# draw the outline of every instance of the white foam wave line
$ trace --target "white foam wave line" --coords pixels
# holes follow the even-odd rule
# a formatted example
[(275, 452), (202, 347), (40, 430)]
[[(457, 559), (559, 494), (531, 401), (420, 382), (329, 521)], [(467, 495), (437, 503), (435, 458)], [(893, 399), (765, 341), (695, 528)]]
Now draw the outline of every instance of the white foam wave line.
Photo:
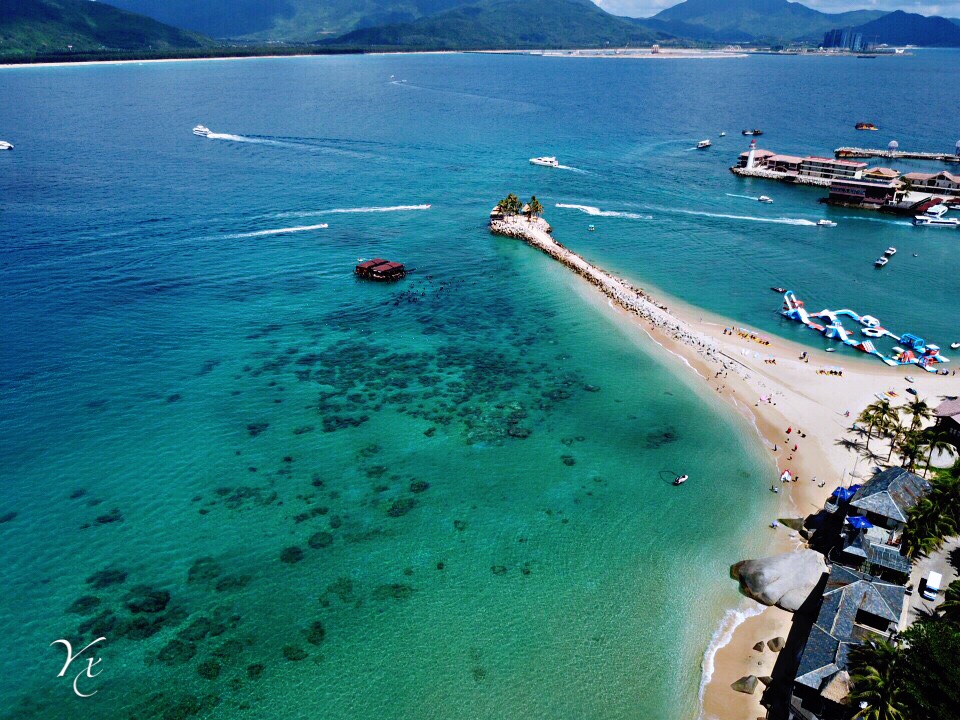
[(855, 216), (843, 216), (843, 219), (878, 223), (901, 226), (910, 226), (913, 224), (908, 221), (898, 221), (875, 218)]
[(795, 226), (809, 226), (816, 227), (816, 223), (811, 220), (780, 217), (781, 218), (768, 218), (752, 216), (745, 216), (679, 209), (669, 209), (663, 208), (662, 212), (684, 214), (705, 217), (767, 223), (792, 225)]
[(652, 216), (635, 213), (612, 211), (604, 211), (597, 207), (581, 205), (557, 203), (555, 207), (561, 208), (578, 210), (592, 216), (605, 217), (612, 217), (642, 220), (651, 220)]
[(334, 214), (352, 214), (418, 211), (430, 210), (432, 206), (429, 204), (421, 204), (419, 205), (405, 205), (378, 207), (338, 208), (313, 211), (305, 211), (282, 213), (277, 214), (275, 217), (303, 217)]
[(704, 714), (703, 703), (705, 690), (711, 679), (715, 668), (715, 660), (717, 652), (731, 641), (736, 629), (748, 619), (762, 613), (765, 607), (751, 600), (745, 609), (731, 609), (726, 611), (719, 625), (715, 631), (705, 652), (702, 664), (702, 674), (698, 697), (700, 708), (698, 720), (707, 720)]
[(246, 238), (295, 233), (329, 228), (327, 223), (323, 223), (315, 225), (272, 229), (243, 233), (234, 234), (226, 236), (230, 239)]

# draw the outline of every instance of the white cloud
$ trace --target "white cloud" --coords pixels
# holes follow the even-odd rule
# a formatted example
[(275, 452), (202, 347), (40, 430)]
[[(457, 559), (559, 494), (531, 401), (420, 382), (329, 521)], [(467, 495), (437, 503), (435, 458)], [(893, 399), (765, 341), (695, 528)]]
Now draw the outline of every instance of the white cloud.
[[(824, 12), (840, 12), (857, 9), (900, 10), (928, 15), (940, 15), (950, 17), (960, 17), (960, 0), (940, 0), (935, 3), (913, 0), (804, 0), (804, 4)], [(676, 4), (680, 0), (594, 0), (597, 5), (614, 14), (636, 17), (648, 17)]]

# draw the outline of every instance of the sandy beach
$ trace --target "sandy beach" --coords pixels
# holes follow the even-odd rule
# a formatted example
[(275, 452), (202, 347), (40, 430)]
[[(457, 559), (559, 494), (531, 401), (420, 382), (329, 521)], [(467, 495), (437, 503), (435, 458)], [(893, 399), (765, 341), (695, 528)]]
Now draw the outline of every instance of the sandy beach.
[[(839, 357), (773, 336), (741, 331), (738, 325), (656, 292), (648, 292), (591, 264), (546, 233), (547, 223), (514, 218), (492, 223), (493, 232), (523, 239), (558, 260), (606, 294), (614, 306), (676, 361), (699, 376), (714, 392), (754, 425), (781, 472), (788, 469), (797, 480), (781, 484), (776, 476), (769, 479), (770, 485), (780, 487), (780, 517), (804, 517), (819, 510), (843, 477), (869, 478), (873, 465), (859, 458), (856, 448), (839, 440), (862, 440), (849, 429), (862, 409), (880, 393), (891, 391), (894, 406), (910, 398), (905, 388), (912, 387), (933, 406), (943, 395), (960, 393), (960, 381), (954, 376), (938, 376), (914, 366), (896, 368), (858, 358)], [(757, 642), (788, 635), (793, 614), (770, 607), (738, 624), (728, 642), (715, 653), (712, 676), (703, 688), (702, 720), (754, 720), (767, 712), (760, 704), (761, 692), (749, 696), (732, 690), (730, 684), (744, 675), (768, 675), (778, 657), (773, 652), (752, 650)], [(800, 546), (804, 541), (788, 527), (769, 528), (766, 522), (756, 530), (770, 537), (769, 555)], [(842, 366), (842, 376), (817, 372)], [(779, 298), (771, 292), (771, 304), (779, 303)], [(769, 491), (766, 481), (758, 491)]]

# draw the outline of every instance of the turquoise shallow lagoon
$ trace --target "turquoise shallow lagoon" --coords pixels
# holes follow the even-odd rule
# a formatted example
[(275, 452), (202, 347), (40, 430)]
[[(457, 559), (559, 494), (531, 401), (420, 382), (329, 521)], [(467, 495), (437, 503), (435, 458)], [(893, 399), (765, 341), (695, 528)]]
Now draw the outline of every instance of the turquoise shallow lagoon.
[[(859, 79), (844, 101), (871, 117), (823, 105), (797, 128), (795, 100), (749, 108), (735, 101), (759, 75), (823, 92), (844, 73), (934, 73), (959, 57), (951, 52), (869, 63), (774, 58), (656, 63), (469, 56), (321, 58), (10, 70), (1, 73), (0, 129), (17, 148), (0, 159), (0, 297), (4, 336), (0, 393), (0, 559), (5, 585), (0, 607), (5, 653), (0, 656), (1, 711), (11, 718), (466, 717), (688, 718), (696, 714), (701, 657), (724, 611), (738, 601), (726, 567), (763, 549), (762, 526), (775, 507), (764, 485), (773, 470), (751, 428), (702, 393), (693, 377), (635, 338), (564, 269), (524, 245), (487, 234), (484, 214), (506, 191), (540, 195), (561, 241), (610, 268), (767, 331), (808, 339), (777, 319), (767, 285), (786, 284), (835, 306), (849, 305), (946, 343), (957, 298), (957, 259), (942, 236), (862, 216), (826, 233), (803, 224), (757, 221), (826, 215), (809, 191), (763, 185), (778, 201), (769, 209), (726, 195), (755, 192), (725, 171), (740, 147), (739, 126), (763, 125), (775, 150), (800, 151), (851, 140), (853, 121), (898, 124), (902, 146), (942, 144), (942, 129), (910, 120), (909, 106), (887, 116)], [(52, 640), (106, 637), (95, 697), (73, 697)], [(350, 273), (358, 256), (402, 260), (416, 271), (391, 287), (358, 283)], [(867, 262), (891, 242), (907, 251), (878, 276)], [(731, 147), (690, 153), (692, 142), (723, 128)], [(552, 153), (577, 170), (546, 171), (525, 159)], [(557, 203), (633, 213), (634, 217), (590, 216)], [(189, 133), (198, 121), (227, 136), (207, 141)], [(677, 491), (669, 481), (682, 471), (696, 479)]]

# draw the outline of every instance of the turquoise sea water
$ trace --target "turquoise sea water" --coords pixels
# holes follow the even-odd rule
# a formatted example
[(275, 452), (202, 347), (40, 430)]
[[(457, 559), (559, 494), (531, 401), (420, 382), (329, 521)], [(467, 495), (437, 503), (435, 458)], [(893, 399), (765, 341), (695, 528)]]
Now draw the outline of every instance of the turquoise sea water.
[[(756, 531), (775, 509), (764, 484), (773, 470), (750, 429), (634, 338), (563, 268), (521, 244), (488, 235), (484, 215), (504, 193), (538, 194), (561, 242), (616, 271), (758, 328), (818, 343), (817, 337), (780, 323), (769, 284), (789, 284), (813, 304), (852, 307), (946, 344), (955, 331), (959, 265), (955, 237), (816, 205), (817, 192), (735, 179), (726, 169), (744, 145), (740, 127), (764, 127), (764, 146), (786, 152), (822, 151), (863, 139), (852, 123), (872, 120), (907, 147), (952, 148), (944, 122), (960, 82), (957, 52), (873, 60), (757, 57), (744, 60), (655, 62), (464, 56), (318, 58), (5, 70), (0, 73), (0, 135), (17, 147), (0, 158), (0, 307), (4, 340), (0, 366), (0, 561), (6, 586), (0, 602), (0, 694), (9, 717), (544, 718), (688, 718), (696, 714), (701, 658), (724, 609), (737, 601), (725, 568), (764, 546)], [(90, 640), (106, 636), (95, 697), (74, 698), (54, 639)], [(396, 286), (360, 284), (350, 274), (358, 256), (400, 259), (416, 271)], [(574, 170), (535, 169), (526, 158), (553, 153)], [(881, 274), (870, 263), (890, 243), (902, 251)], [(829, 231), (794, 222), (825, 216), (841, 223)], [(911, 105), (919, 80), (943, 92)], [(692, 151), (695, 141), (727, 131), (708, 153)], [(224, 136), (210, 141), (190, 134), (198, 121)], [(593, 217), (559, 202), (631, 215)], [(774, 195), (767, 207), (729, 195)], [(694, 477), (681, 490), (668, 483), (680, 471)]]

